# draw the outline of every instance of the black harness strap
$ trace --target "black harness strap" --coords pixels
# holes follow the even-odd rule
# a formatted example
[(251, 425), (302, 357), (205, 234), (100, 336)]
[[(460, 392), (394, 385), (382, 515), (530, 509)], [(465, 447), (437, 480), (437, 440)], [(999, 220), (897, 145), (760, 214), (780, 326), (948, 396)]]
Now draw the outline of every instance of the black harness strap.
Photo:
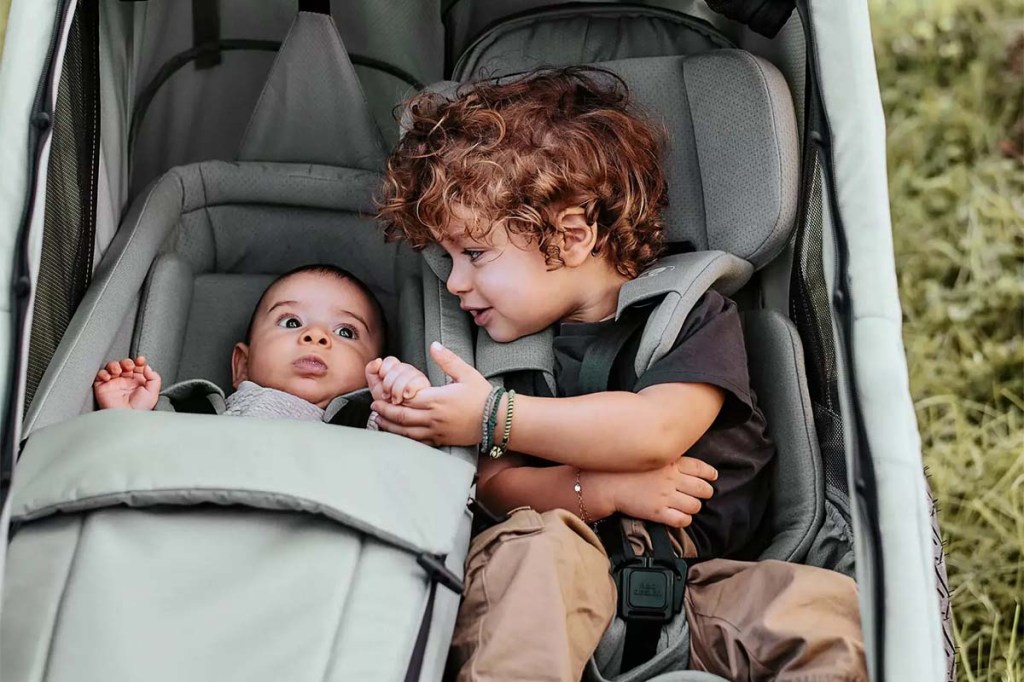
[[(192, 12), (193, 46), (197, 47), (209, 43), (214, 43), (220, 39), (220, 17), (218, 0), (192, 0)], [(195, 70), (209, 69), (220, 64), (222, 55), (218, 50), (204, 53), (195, 60)]]
[[(649, 311), (643, 308), (631, 307), (624, 310), (609, 332), (596, 339), (586, 351), (581, 364), (579, 380), (582, 394), (598, 393), (608, 390), (613, 366), (627, 343), (648, 319)], [(621, 671), (625, 672), (633, 669), (654, 657), (664, 621), (636, 618), (626, 618), (626, 630)], [(685, 583), (685, 562), (677, 560), (665, 525), (644, 522), (653, 547), (651, 554), (656, 563), (663, 567), (674, 567), (678, 574), (672, 587), (676, 605), (680, 604)], [(610, 559), (612, 573), (616, 574), (637, 559), (622, 527), (621, 520), (617, 514), (599, 526), (599, 533)], [(625, 585), (617, 578), (619, 589), (625, 589)], [(620, 608), (623, 602), (620, 593)]]
[(634, 308), (627, 308), (613, 326), (610, 332), (599, 337), (586, 350), (581, 364), (579, 377), (581, 393), (585, 395), (607, 391), (609, 386), (611, 372), (616, 359), (623, 348), (632, 336), (646, 321), (646, 314)]
[(437, 581), (431, 579), (427, 602), (423, 618), (417, 636), (405, 677), (403, 682), (416, 682), (420, 680), (432, 619), (437, 588)]

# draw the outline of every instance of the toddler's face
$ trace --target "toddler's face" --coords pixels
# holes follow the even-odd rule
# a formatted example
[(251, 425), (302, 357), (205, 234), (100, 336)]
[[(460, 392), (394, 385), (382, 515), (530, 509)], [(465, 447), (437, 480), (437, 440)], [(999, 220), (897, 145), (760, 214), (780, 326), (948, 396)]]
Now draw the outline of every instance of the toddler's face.
[(236, 388), (244, 380), (293, 394), (323, 408), (335, 397), (366, 386), (364, 369), (368, 362), (380, 355), (383, 344), (381, 324), (375, 305), (357, 285), (350, 281), (313, 272), (297, 274), (277, 283), (265, 295), (254, 317), (249, 342), (236, 344), (232, 359), (233, 383)]
[(499, 342), (508, 342), (540, 331), (565, 317), (571, 308), (570, 289), (563, 269), (549, 267), (536, 242), (530, 244), (520, 237), (510, 237), (506, 229), (499, 224), (492, 227), (485, 240), (474, 240), (465, 235), (465, 223), (476, 219), (471, 209), (460, 208), (454, 212), (449, 225), (449, 237), (440, 243), (452, 259), (452, 270), (447, 282), (448, 291), (459, 297), (461, 307), (470, 313), (478, 326), (485, 328), (492, 339)]

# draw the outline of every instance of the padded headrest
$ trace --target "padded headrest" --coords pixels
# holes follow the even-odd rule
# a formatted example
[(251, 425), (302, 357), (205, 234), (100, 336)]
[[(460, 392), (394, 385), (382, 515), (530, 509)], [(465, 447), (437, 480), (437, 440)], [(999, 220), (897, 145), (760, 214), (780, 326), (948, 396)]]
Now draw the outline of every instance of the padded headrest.
[[(784, 246), (793, 228), (797, 208), (800, 165), (798, 134), (792, 99), (784, 78), (773, 65), (746, 52), (730, 49), (689, 56), (639, 58), (600, 63), (595, 66), (613, 71), (625, 80), (634, 101), (647, 116), (664, 127), (668, 136), (665, 170), (669, 187), (669, 205), (664, 215), (669, 241), (689, 241), (699, 250), (720, 250), (744, 258), (758, 268), (770, 262)], [(427, 250), (425, 254), (432, 267), (444, 278), (446, 264)], [(449, 97), (458, 89), (447, 81), (428, 88)]]
[(768, 263), (783, 248), (793, 228), (798, 198), (800, 163), (798, 135), (792, 99), (783, 76), (769, 63), (742, 50), (721, 50), (693, 56), (631, 59), (597, 64), (614, 72), (625, 80), (635, 103), (668, 131), (669, 143), (665, 169), (669, 185), (669, 205), (665, 217), (670, 241), (690, 241), (699, 250), (718, 249), (741, 257), (760, 267)]
[(379, 170), (386, 155), (385, 146), (349, 57), (330, 15), (299, 11), (281, 46), (243, 138), (238, 159), (250, 161), (309, 163), (368, 170)]

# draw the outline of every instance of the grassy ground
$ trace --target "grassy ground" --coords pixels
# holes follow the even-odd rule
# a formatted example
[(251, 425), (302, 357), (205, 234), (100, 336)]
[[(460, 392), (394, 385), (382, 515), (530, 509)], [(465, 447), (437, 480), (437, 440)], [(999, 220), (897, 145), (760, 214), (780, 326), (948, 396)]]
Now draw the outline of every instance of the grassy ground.
[(904, 333), (926, 464), (938, 503), (953, 596), (954, 629), (960, 653), (959, 679), (1024, 681), (1024, 367), (1024, 17), (1024, 0), (870, 0), (875, 47), (888, 129), (889, 175), (895, 243), (904, 315)]

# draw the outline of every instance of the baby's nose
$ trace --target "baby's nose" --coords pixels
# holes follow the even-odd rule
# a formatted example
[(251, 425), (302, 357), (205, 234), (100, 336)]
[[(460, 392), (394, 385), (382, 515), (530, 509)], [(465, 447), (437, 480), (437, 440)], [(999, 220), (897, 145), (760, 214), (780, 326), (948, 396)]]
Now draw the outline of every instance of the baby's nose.
[(307, 332), (304, 336), (303, 340), (307, 343), (314, 343), (318, 345), (325, 346), (330, 345), (330, 336), (322, 330), (316, 329)]

